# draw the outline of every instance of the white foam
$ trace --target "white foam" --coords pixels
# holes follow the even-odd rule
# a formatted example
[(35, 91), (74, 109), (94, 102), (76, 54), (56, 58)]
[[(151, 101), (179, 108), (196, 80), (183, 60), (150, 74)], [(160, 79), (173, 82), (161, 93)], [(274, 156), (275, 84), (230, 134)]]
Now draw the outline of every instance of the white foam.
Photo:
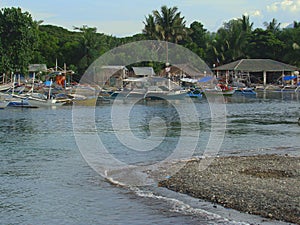
[(171, 205), (172, 209), (170, 209), (171, 212), (175, 212), (180, 213), (187, 215), (196, 215), (207, 218), (209, 220), (226, 223), (229, 223), (235, 225), (249, 225), (248, 223), (242, 222), (236, 222), (223, 217), (217, 214), (198, 208), (194, 208), (191, 206), (177, 199), (166, 197), (159, 195), (154, 194), (153, 192), (149, 191), (142, 190), (136, 187), (132, 187), (130, 188), (137, 196), (142, 197), (151, 198), (165, 201), (166, 202)]

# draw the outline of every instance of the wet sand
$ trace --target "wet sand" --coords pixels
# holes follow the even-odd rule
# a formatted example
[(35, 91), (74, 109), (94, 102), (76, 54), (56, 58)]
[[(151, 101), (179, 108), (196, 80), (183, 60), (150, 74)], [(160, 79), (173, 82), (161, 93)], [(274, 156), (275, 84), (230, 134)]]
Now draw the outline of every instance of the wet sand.
[(171, 190), (209, 201), (215, 204), (215, 208), (219, 204), (225, 207), (234, 209), (251, 214), (259, 215), (271, 219), (300, 224), (300, 157), (296, 157), (273, 155), (261, 155), (257, 156), (245, 156), (225, 157), (215, 158), (207, 168), (203, 169), (198, 165), (203, 165), (203, 159), (189, 160), (179, 172), (165, 180), (159, 182), (159, 186), (167, 188)]

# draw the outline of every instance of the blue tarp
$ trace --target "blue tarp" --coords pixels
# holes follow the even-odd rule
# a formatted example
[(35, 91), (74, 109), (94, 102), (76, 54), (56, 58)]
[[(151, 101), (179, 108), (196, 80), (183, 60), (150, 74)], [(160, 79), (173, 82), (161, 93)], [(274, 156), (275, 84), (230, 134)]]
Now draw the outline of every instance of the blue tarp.
[(50, 87), (52, 85), (52, 81), (45, 81), (44, 83), (46, 87)]
[(207, 82), (213, 79), (213, 77), (211, 76), (206, 76), (208, 77), (204, 77), (197, 81), (201, 83), (202, 82)]
[(284, 76), (283, 80), (285, 81), (294, 80), (292, 79), (297, 79), (297, 76), (293, 75), (295, 76)]

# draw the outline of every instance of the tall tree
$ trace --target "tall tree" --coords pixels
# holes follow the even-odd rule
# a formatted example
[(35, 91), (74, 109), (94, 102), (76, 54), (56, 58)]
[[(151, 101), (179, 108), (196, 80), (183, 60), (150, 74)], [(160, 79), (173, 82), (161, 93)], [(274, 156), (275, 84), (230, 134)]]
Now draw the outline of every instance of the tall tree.
[(190, 38), (183, 42), (184, 45), (203, 59), (205, 59), (209, 41), (209, 34), (205, 28), (204, 27), (202, 23), (195, 21), (190, 25), (189, 32), (188, 32)]
[(37, 33), (38, 23), (33, 20), (31, 16), (28, 12), (22, 12), (21, 8), (16, 8), (4, 8), (0, 10), (0, 37), (2, 47), (1, 51), (0, 70), (2, 72), (19, 72), (23, 73), (27, 71), (30, 62), (34, 54), (35, 49), (37, 45)]
[(260, 28), (256, 28), (253, 32), (251, 38), (251, 40), (249, 44), (249, 51), (252, 58), (270, 58), (276, 60), (280, 60), (281, 62), (282, 57), (281, 53), (284, 46), (284, 43), (279, 39), (276, 36), (272, 31), (268, 30), (264, 30)]
[(160, 40), (177, 43), (185, 37), (187, 37), (187, 30), (185, 26), (186, 20), (182, 17), (180, 12), (178, 12), (178, 7), (173, 7), (169, 8), (166, 6), (162, 6), (161, 11), (155, 10), (153, 11), (153, 15), (147, 15), (145, 23), (144, 21), (145, 27), (143, 33), (147, 35), (148, 37)]
[[(281, 33), (280, 31), (279, 39), (284, 43), (284, 47), (281, 56), (282, 61), (286, 62), (288, 63), (299, 67), (300, 65), (300, 26), (295, 26), (295, 24), (294, 23), (294, 28), (289, 28), (283, 29)], [(294, 22), (295, 23), (300, 24), (300, 23)]]
[(238, 19), (233, 19), (228, 22), (224, 23), (223, 27), (218, 30), (215, 38), (215, 42), (213, 42), (213, 46), (217, 59), (221, 61), (221, 63), (227, 63), (239, 59), (244, 58), (248, 58), (248, 46), (249, 40), (252, 30), (253, 24), (249, 22), (249, 17), (244, 15), (243, 17)]
[(279, 31), (280, 31), (280, 29), (281, 23), (278, 23), (276, 19), (274, 17), (271, 22), (267, 23), (269, 22), (264, 22), (264, 26), (265, 26), (267, 30), (272, 32), (275, 33)]
[(80, 31), (82, 35), (81, 41), (82, 51), (83, 54), (81, 59), (79, 63), (79, 72), (83, 73), (94, 60), (100, 55), (99, 53), (100, 49), (99, 42), (97, 36), (97, 28), (94, 27), (92, 28), (85, 25), (81, 27), (77, 27), (73, 28)]
[(186, 37), (188, 37), (187, 32), (185, 25), (186, 21), (179, 11), (177, 7), (173, 7), (169, 8), (166, 6), (162, 6), (161, 11), (155, 10), (152, 13), (152, 15), (147, 15), (145, 23), (144, 21), (145, 27), (142, 32), (149, 38), (166, 41), (166, 63), (169, 63), (168, 42), (177, 43), (182, 40)]

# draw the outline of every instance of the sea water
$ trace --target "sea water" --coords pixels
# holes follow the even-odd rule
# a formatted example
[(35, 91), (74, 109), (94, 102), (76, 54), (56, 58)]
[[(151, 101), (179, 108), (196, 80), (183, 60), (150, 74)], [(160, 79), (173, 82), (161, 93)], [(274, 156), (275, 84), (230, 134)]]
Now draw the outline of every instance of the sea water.
[[(81, 121), (74, 120), (74, 109), (71, 105), (54, 108), (22, 109), (18, 108), (7, 108), (0, 111), (0, 224), (248, 224), (254, 221), (263, 224), (263, 219), (242, 214), (226, 209), (216, 208), (210, 203), (205, 202), (160, 188), (155, 185), (137, 187), (116, 185), (110, 182), (90, 167), (82, 154), (74, 133), (74, 122), (78, 125)], [(128, 165), (153, 164), (167, 158), (178, 144), (182, 137), (195, 138), (195, 133), (198, 133), (195, 151), (191, 152), (194, 156), (203, 156), (212, 130), (211, 108), (207, 99), (183, 101), (169, 103), (164, 101), (104, 104), (93, 107), (94, 117), (94, 127), (82, 124), (98, 135), (110, 155)], [(232, 97), (225, 99), (226, 117), (226, 127), (221, 145), (216, 154), (221, 155), (286, 154), (299, 156), (300, 143), (299, 139), (300, 131), (297, 121), (300, 116), (298, 95), (278, 95), (270, 97), (261, 94), (256, 98)], [(151, 151), (133, 151), (117, 137), (115, 129), (120, 129), (117, 133), (124, 135), (133, 135), (139, 141), (150, 137), (161, 142)], [(183, 121), (181, 117), (188, 117), (190, 112), (175, 112), (178, 104), (187, 108), (189, 104), (193, 104), (197, 113), (198, 121)], [(113, 126), (112, 104), (123, 119), (128, 120), (129, 130)], [(78, 109), (83, 118), (90, 109), (82, 107)], [(125, 112), (129, 105), (131, 110), (129, 116)], [(86, 135), (91, 133), (87, 130)]]

